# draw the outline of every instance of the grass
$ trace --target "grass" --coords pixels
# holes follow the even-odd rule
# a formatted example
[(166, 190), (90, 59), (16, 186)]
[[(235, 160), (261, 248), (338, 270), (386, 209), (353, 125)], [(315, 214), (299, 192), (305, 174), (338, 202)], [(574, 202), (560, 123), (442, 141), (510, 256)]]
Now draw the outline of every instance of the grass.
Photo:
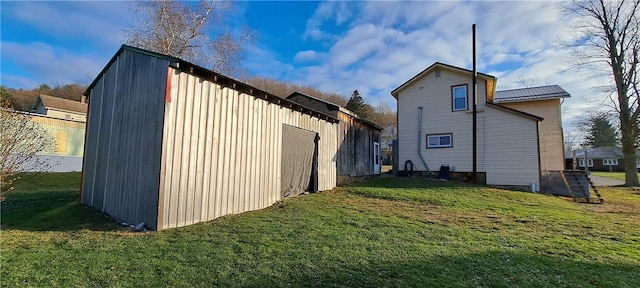
[(623, 181), (625, 181), (625, 173), (623, 172), (606, 172), (596, 171), (592, 171), (591, 174), (593, 175), (615, 179)]
[(601, 192), (607, 200), (604, 205), (575, 204), (563, 198), (465, 185), (458, 183), (405, 178), (376, 178), (327, 192), (287, 199), (269, 208), (181, 228), (158, 232), (138, 233), (119, 227), (95, 211), (78, 205), (77, 174), (53, 174), (36, 181), (23, 181), (2, 205), (2, 229), (0, 240), (2, 255), (1, 281), (3, 286), (43, 286), (154, 287), (158, 286), (243, 287), (525, 287), (636, 287), (640, 279), (640, 194), (624, 188), (604, 188)]

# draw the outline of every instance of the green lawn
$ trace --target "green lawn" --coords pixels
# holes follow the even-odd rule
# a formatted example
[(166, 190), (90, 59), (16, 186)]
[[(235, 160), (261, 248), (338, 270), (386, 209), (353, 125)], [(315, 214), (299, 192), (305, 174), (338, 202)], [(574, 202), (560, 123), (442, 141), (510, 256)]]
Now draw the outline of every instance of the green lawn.
[(605, 205), (574, 204), (566, 199), (543, 195), (470, 186), (457, 183), (405, 178), (376, 178), (331, 191), (288, 199), (266, 209), (166, 231), (141, 233), (121, 228), (95, 211), (77, 204), (79, 174), (53, 174), (23, 180), (2, 205), (0, 280), (3, 286), (78, 287), (168, 287), (479, 287), (638, 287), (640, 275), (640, 194), (624, 188), (602, 188)]
[(625, 173), (623, 172), (606, 172), (596, 171), (592, 171), (591, 174), (594, 175), (598, 176), (611, 178), (623, 181), (625, 181)]

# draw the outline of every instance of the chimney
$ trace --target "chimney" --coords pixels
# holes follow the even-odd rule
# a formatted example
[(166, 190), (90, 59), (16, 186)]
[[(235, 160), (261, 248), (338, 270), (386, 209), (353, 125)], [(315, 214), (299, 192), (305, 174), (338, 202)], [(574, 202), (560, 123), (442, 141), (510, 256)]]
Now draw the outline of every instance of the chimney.
[(86, 103), (86, 96), (84, 95), (82, 95), (80, 101), (82, 103)]

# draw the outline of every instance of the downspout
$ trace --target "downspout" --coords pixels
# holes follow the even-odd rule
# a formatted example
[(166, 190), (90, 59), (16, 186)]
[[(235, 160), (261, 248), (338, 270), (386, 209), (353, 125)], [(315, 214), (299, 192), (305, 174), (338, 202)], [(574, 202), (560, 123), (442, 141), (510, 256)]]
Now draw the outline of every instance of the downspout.
[(422, 154), (421, 144), (422, 134), (422, 117), (423, 107), (419, 105), (418, 110), (419, 108), (418, 123), (418, 148), (417, 146), (419, 156), (426, 169), (427, 173), (431, 174), (431, 172)]

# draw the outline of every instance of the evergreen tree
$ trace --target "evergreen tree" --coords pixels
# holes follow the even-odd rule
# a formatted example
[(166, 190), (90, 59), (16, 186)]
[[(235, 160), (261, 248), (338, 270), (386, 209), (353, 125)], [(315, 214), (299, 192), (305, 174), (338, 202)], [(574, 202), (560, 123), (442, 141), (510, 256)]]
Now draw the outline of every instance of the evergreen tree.
[(362, 117), (363, 117), (367, 118), (369, 116), (371, 109), (372, 111), (371, 106), (365, 103), (363, 98), (359, 94), (358, 90), (355, 90), (346, 105), (345, 108), (353, 112)]
[(608, 115), (604, 114), (590, 115), (585, 121), (588, 130), (584, 140), (583, 144), (593, 148), (600, 147), (611, 147), (618, 146), (618, 136), (616, 130), (609, 119)]

